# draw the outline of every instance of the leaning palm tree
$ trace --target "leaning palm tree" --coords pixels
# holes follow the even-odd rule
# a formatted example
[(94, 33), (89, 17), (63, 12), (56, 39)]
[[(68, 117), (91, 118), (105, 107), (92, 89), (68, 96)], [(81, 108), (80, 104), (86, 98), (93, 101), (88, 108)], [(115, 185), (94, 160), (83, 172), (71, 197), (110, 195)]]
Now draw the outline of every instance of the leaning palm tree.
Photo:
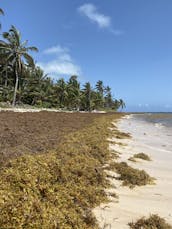
[[(4, 15), (4, 11), (0, 8), (0, 15)], [(0, 24), (0, 30), (1, 28), (1, 22)]]
[(22, 65), (26, 65), (26, 62), (30, 67), (34, 67), (34, 61), (32, 57), (27, 53), (30, 51), (37, 51), (39, 50), (35, 47), (27, 47), (28, 40), (23, 42), (21, 40), (21, 35), (19, 31), (13, 26), (12, 25), (9, 31), (10, 32), (4, 32), (3, 34), (3, 38), (7, 41), (0, 40), (0, 57), (4, 57), (5, 58), (7, 63), (12, 63), (15, 73), (15, 82), (13, 100), (12, 105), (15, 106), (16, 102), (16, 97), (19, 84), (19, 77), (21, 76), (22, 70)]

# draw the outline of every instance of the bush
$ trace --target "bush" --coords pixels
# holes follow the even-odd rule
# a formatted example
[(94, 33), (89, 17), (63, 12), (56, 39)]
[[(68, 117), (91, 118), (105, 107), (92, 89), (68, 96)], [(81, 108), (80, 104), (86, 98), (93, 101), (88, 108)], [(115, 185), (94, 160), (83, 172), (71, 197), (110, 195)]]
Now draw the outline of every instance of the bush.
[(166, 223), (165, 220), (157, 215), (151, 215), (150, 217), (146, 219), (145, 217), (142, 218), (137, 221), (138, 222), (132, 223), (134, 222), (127, 224), (129, 225), (131, 229), (172, 229), (172, 226)]
[(139, 154), (133, 154), (135, 155), (132, 157), (137, 158), (144, 160), (151, 161), (151, 159), (147, 154), (143, 153), (137, 153)]

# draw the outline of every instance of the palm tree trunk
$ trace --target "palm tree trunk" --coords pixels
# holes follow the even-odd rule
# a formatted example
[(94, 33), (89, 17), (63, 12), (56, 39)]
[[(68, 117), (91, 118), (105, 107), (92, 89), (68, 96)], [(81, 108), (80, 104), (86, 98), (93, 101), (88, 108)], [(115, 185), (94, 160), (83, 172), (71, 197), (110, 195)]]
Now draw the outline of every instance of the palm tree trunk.
[(16, 104), (16, 98), (18, 86), (19, 79), (17, 69), (16, 72), (16, 79), (15, 86), (13, 99), (12, 106), (14, 107)]
[(7, 87), (8, 77), (8, 73), (6, 68), (6, 72), (5, 85), (3, 86)]
[(89, 97), (88, 95), (89, 99), (88, 97), (89, 103), (89, 112), (91, 112), (91, 91), (89, 91)]

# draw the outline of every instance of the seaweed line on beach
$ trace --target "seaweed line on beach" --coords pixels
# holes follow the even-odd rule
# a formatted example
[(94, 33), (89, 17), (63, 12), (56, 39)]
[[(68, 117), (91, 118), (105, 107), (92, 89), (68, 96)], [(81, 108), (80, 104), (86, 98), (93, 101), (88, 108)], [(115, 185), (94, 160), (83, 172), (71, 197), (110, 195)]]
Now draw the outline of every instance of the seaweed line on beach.
[(56, 149), (43, 154), (28, 155), (24, 155), (10, 161), (7, 166), (0, 171), (0, 227), (13, 228), (66, 228), (90, 228), (88, 229), (98, 228), (97, 222), (92, 212), (92, 208), (99, 205), (103, 202), (109, 201), (105, 189), (112, 187), (107, 179), (107, 175), (104, 169), (104, 165), (113, 158), (109, 148), (107, 138), (111, 137), (111, 131), (106, 127), (114, 120), (122, 115), (110, 115), (97, 118), (92, 123), (80, 130), (72, 133), (65, 136), (63, 140)]

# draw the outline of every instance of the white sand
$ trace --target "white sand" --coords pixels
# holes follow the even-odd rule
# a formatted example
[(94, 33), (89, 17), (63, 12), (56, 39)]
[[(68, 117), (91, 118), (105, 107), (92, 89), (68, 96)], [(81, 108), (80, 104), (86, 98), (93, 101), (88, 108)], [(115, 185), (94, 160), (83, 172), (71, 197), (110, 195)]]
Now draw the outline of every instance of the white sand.
[[(167, 131), (167, 129), (138, 119), (131, 115), (130, 117), (122, 119), (118, 123), (118, 128), (122, 131), (131, 133), (133, 139), (118, 140), (119, 142), (126, 143), (126, 146), (112, 145), (110, 146), (121, 153), (119, 161), (125, 161), (134, 168), (144, 169), (150, 175), (156, 178), (156, 185), (148, 185), (131, 189), (121, 186), (121, 182), (113, 179), (112, 182), (116, 187), (113, 191), (117, 193), (119, 197), (118, 203), (114, 201), (107, 204), (103, 204), (95, 209), (94, 212), (97, 218), (100, 223), (100, 227), (103, 228), (122, 229), (129, 228), (128, 222), (134, 221), (143, 216), (148, 216), (151, 214), (158, 214), (172, 224), (172, 129)], [(139, 159), (137, 163), (128, 161), (128, 158), (134, 154), (141, 152), (146, 153), (152, 158), (151, 162), (144, 161)], [(117, 141), (117, 139), (112, 140)]]
[(56, 112), (63, 112), (61, 110), (53, 109), (39, 108), (33, 108), (35, 109), (31, 108), (0, 108), (0, 112), (3, 111), (20, 112), (18, 113), (33, 112), (39, 112), (43, 111)]
[[(58, 112), (73, 113), (78, 111), (71, 111), (59, 109), (55, 109), (49, 108), (51, 109), (45, 108), (15, 108), (17, 107), (11, 108), (1, 108), (0, 106), (0, 112), (3, 111), (17, 112), (21, 113), (30, 112), (39, 112), (43, 111), (54, 112)], [(94, 111), (90, 111), (93, 113), (106, 113), (105, 111), (101, 111), (93, 110)], [(79, 111), (79, 113), (91, 113), (87, 111), (86, 111)]]

